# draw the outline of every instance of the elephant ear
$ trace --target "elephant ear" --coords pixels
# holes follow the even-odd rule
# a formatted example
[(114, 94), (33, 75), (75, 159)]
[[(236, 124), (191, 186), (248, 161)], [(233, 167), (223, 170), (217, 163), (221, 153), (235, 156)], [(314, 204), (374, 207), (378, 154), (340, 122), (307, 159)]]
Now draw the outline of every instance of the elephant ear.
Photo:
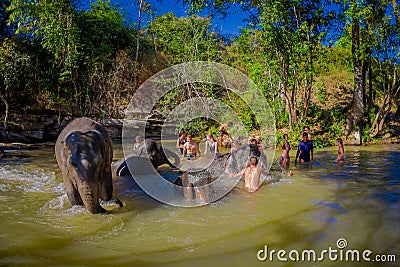
[(66, 151), (66, 159), (70, 162), (72, 166), (77, 167), (78, 167), (79, 161), (79, 146), (76, 145), (80, 143), (82, 132), (76, 131), (71, 133), (66, 137), (64, 144), (63, 142), (64, 151)]

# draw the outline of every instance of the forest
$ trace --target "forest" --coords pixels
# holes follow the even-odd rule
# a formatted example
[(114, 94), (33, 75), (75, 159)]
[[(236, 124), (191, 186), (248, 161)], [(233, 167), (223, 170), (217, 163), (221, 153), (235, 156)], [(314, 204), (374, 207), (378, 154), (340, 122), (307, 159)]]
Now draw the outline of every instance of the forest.
[[(178, 17), (172, 13), (158, 15), (146, 0), (137, 1), (138, 20), (132, 22), (125, 11), (109, 1), (97, 0), (83, 9), (81, 1), (65, 0), (0, 0), (0, 100), (1, 131), (13, 128), (13, 122), (27, 114), (55, 114), (59, 119), (65, 117), (124, 118), (124, 111), (137, 88), (151, 76), (164, 69), (179, 63), (194, 61), (218, 62), (236, 68), (252, 79), (264, 95), (274, 112), (278, 137), (288, 132), (292, 142), (298, 139), (302, 128), (307, 125), (312, 129), (315, 146), (320, 147), (334, 144), (336, 137), (363, 143), (397, 140), (400, 132), (400, 81), (399, 76), (400, 30), (399, 1), (365, 0), (277, 0), (273, 1), (205, 0), (182, 0), (191, 10), (186, 17)], [(165, 95), (154, 113), (160, 117), (194, 94), (222, 99), (236, 109), (242, 121), (250, 128), (254, 125), (254, 114), (242, 104), (240, 98), (208, 85), (194, 85), (174, 90)], [(229, 36), (215, 30), (212, 23), (213, 16), (223, 16), (233, 6), (248, 14), (247, 25), (238, 35)], [(218, 130), (215, 122), (201, 122), (196, 123), (199, 135)]]

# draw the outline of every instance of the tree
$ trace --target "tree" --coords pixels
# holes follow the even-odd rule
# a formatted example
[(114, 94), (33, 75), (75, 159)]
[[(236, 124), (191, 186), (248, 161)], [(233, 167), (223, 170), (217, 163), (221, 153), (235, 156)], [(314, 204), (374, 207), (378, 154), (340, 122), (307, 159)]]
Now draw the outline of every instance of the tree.
[(262, 31), (261, 36), (261, 41), (263, 45), (263, 52), (267, 59), (269, 67), (274, 73), (269, 75), (275, 80), (275, 86), (279, 88), (279, 93), (285, 104), (288, 115), (289, 130), (293, 131), (293, 125), (303, 122), (308, 115), (308, 111), (309, 107), (315, 73), (315, 69), (314, 62), (320, 49), (320, 43), (325, 34), (323, 27), (327, 24), (327, 16), (323, 11), (322, 1), (284, 1), (266, 2), (262, 9), (261, 22)]
[(147, 33), (155, 36), (155, 43), (157, 50), (165, 55), (171, 65), (189, 61), (203, 60), (208, 61), (213, 61), (217, 60), (218, 54), (218, 47), (219, 41), (214, 32), (209, 31), (211, 24), (211, 19), (194, 16), (183, 18), (178, 18), (172, 13), (168, 13), (158, 17), (148, 26)]
[[(375, 137), (383, 130), (385, 121), (387, 116), (397, 101), (397, 115), (399, 114), (400, 100), (399, 102), (400, 84), (399, 74), (397, 66), (399, 62), (400, 56), (400, 20), (398, 7), (396, 1), (394, 0), (387, 5), (392, 5), (393, 13), (386, 14), (382, 19), (376, 35), (377, 53), (379, 55), (379, 59), (375, 60), (377, 68), (377, 72), (380, 78), (379, 83), (383, 91), (383, 99), (372, 123), (369, 133), (371, 137)], [(372, 100), (372, 91), (370, 97)]]
[[(399, 42), (393, 44), (393, 37), (397, 38), (398, 34), (394, 29), (390, 22), (390, 18), (393, 14), (388, 11), (388, 3), (374, 0), (361, 2), (357, 1), (350, 1), (350, 5), (345, 13), (348, 19), (348, 28), (351, 38), (354, 73), (354, 91), (352, 104), (346, 116), (345, 137), (349, 136), (353, 131), (362, 143), (363, 130), (368, 123), (368, 118), (370, 110), (373, 106), (374, 102), (373, 98), (374, 94), (373, 77), (377, 77), (378, 87), (388, 87), (385, 91), (385, 96), (382, 107), (375, 117), (370, 133), (373, 137), (382, 129), (384, 120), (393, 103), (393, 97), (394, 89), (389, 89), (389, 87), (394, 88), (396, 83), (396, 75), (388, 79), (386, 73), (391, 67), (396, 65), (396, 52), (389, 48), (394, 45), (398, 47)], [(375, 69), (372, 63), (375, 62)]]
[(79, 74), (77, 64), (79, 56), (80, 39), (79, 38), (79, 29), (77, 26), (77, 13), (72, 1), (68, 0), (61, 0), (55, 1), (47, 0), (43, 0), (36, 2), (25, 0), (11, 0), (8, 10), (10, 13), (10, 22), (18, 25), (15, 32), (18, 35), (25, 35), (25, 38), (34, 41), (38, 40), (47, 51), (53, 55), (54, 59), (54, 64), (53, 68), (58, 69), (58, 82), (53, 85), (52, 93), (57, 96), (60, 105), (62, 102), (60, 96), (65, 95), (69, 102), (75, 103), (75, 107), (79, 106), (78, 100), (81, 89), (79, 82)]

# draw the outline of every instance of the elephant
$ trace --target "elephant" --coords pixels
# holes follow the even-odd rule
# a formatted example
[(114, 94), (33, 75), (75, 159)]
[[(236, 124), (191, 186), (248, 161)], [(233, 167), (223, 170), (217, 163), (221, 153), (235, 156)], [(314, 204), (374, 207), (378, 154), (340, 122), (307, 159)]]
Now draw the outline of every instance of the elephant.
[[(185, 170), (175, 183), (175, 184), (183, 187), (183, 196), (187, 199), (194, 199), (208, 203), (210, 203), (210, 193), (211, 187), (205, 187), (203, 186), (210, 183), (225, 173), (225, 174), (236, 173), (240, 171), (246, 167), (251, 157), (255, 156), (260, 159), (260, 163), (265, 164), (266, 158), (264, 153), (259, 152), (257, 145), (249, 144), (244, 144), (235, 151), (231, 153), (222, 154), (218, 154), (212, 159), (210, 164), (205, 168), (200, 168), (197, 165), (205, 164), (200, 162), (196, 164), (196, 161), (190, 162), (185, 162), (181, 167)], [(183, 166), (186, 164), (192, 167)], [(207, 159), (204, 161), (208, 161), (211, 159)], [(207, 154), (208, 156), (213, 154)]]
[[(167, 149), (164, 149), (160, 146), (153, 140), (148, 139), (144, 141), (144, 145), (136, 149), (127, 156), (119, 160), (113, 164), (112, 168), (112, 172), (114, 176), (127, 176), (131, 175), (129, 170), (128, 165), (133, 169), (140, 168), (140, 165), (146, 161), (146, 155), (155, 169), (164, 164), (167, 164), (173, 168), (179, 165), (180, 159), (173, 153)], [(168, 157), (174, 158), (174, 165), (169, 161)]]
[(191, 169), (186, 171), (180, 176), (181, 184), (183, 188), (183, 196), (187, 199), (192, 200), (194, 199), (208, 203), (210, 203), (210, 191), (203, 186), (211, 182), (212, 182), (212, 176), (210, 172), (206, 169), (200, 170)]
[[(211, 187), (203, 187), (212, 182), (223, 174), (236, 173), (240, 171), (246, 167), (251, 156), (258, 156), (261, 162), (266, 162), (265, 154), (259, 152), (258, 146), (250, 144), (244, 144), (235, 151), (231, 153), (221, 154), (217, 154), (209, 153), (199, 158), (201, 159), (190, 161), (184, 161), (179, 165), (179, 158), (175, 160), (175, 166), (179, 166), (181, 173), (173, 183), (182, 187), (182, 193), (185, 198), (191, 200), (198, 200), (206, 203), (210, 203)], [(128, 166), (139, 173), (146, 171), (140, 167), (148, 161), (144, 155), (146, 152), (148, 154), (151, 162), (155, 168), (163, 164), (171, 164), (163, 152), (163, 149), (158, 147), (156, 143), (152, 140), (146, 140), (145, 147), (147, 151), (141, 150), (132, 152), (129, 156), (118, 161), (113, 166), (113, 175), (118, 176), (131, 176)], [(138, 185), (135, 189), (141, 189)]]
[[(63, 177), (64, 184), (67, 194), (69, 200), (72, 205), (84, 205), (87, 210), (93, 214), (107, 212), (99, 203), (99, 199), (106, 201), (112, 200), (113, 188), (111, 170), (111, 163), (113, 156), (113, 144), (105, 128), (98, 123), (88, 118), (83, 117), (76, 119), (71, 122), (63, 129), (59, 135), (55, 145), (55, 153), (57, 161)], [(117, 199), (117, 204), (121, 207), (122, 203)]]

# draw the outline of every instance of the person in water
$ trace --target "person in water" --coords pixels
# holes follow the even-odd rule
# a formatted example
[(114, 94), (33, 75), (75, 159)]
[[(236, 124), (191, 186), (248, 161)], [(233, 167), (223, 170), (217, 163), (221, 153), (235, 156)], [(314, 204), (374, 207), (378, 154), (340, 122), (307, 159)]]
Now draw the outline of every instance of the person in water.
[(182, 156), (183, 152), (184, 145), (186, 142), (186, 133), (182, 128), (179, 133), (179, 136), (176, 143), (176, 148), (180, 149), (179, 150), (179, 152)]
[(250, 156), (253, 157), (251, 156), (257, 157), (260, 163), (260, 167), (265, 167), (266, 165), (266, 155), (264, 154), (262, 146), (258, 144), (258, 141), (254, 138), (253, 137), (250, 141), (249, 145), (250, 149)]
[(297, 162), (298, 157), (301, 163), (313, 161), (313, 145), (312, 141), (308, 139), (308, 135), (305, 131), (302, 135), (302, 141), (299, 143), (297, 151), (296, 156), (295, 162)]
[(251, 156), (254, 156), (259, 158), (263, 152), (262, 146), (260, 146), (255, 138), (252, 138), (250, 141), (250, 150)]
[(222, 144), (223, 138), (226, 134), (232, 141), (232, 139), (231, 135), (227, 132), (227, 128), (232, 126), (234, 124), (231, 122), (227, 123), (225, 123), (221, 125), (218, 131), (218, 148), (221, 153), (222, 149)]
[(284, 168), (289, 166), (290, 162), (290, 158), (289, 154), (290, 150), (291, 149), (290, 144), (288, 141), (288, 135), (286, 134), (284, 134), (283, 137), (282, 152), (280, 160), (280, 165)]
[(218, 153), (218, 146), (217, 142), (212, 135), (213, 134), (207, 134), (206, 138), (204, 154), (211, 153)]
[(201, 155), (199, 149), (198, 144), (192, 140), (192, 136), (191, 135), (187, 135), (187, 141), (184, 145), (183, 150), (183, 158), (186, 157), (186, 159), (190, 160), (194, 160), (199, 158)]
[(307, 133), (307, 139), (311, 141), (312, 141), (312, 137), (310, 133), (310, 128), (307, 126), (306, 125), (303, 129), (303, 134), (304, 132)]
[(135, 138), (134, 149), (136, 150), (140, 148), (143, 144), (143, 140), (142, 140), (141, 136), (136, 136)]
[(344, 151), (343, 140), (341, 138), (337, 138), (336, 141), (337, 146), (338, 144), (338, 155), (336, 160), (333, 161), (337, 162), (341, 162), (344, 161)]
[(245, 187), (248, 191), (249, 192), (253, 192), (257, 190), (259, 186), (259, 183), (261, 174), (266, 175), (264, 176), (268, 175), (268, 171), (264, 168), (256, 166), (258, 165), (258, 161), (257, 157), (252, 156), (254, 157), (251, 157), (249, 163), (246, 168), (243, 169), (243, 170), (236, 174), (230, 174), (231, 177), (238, 177), (244, 174), (245, 178)]

